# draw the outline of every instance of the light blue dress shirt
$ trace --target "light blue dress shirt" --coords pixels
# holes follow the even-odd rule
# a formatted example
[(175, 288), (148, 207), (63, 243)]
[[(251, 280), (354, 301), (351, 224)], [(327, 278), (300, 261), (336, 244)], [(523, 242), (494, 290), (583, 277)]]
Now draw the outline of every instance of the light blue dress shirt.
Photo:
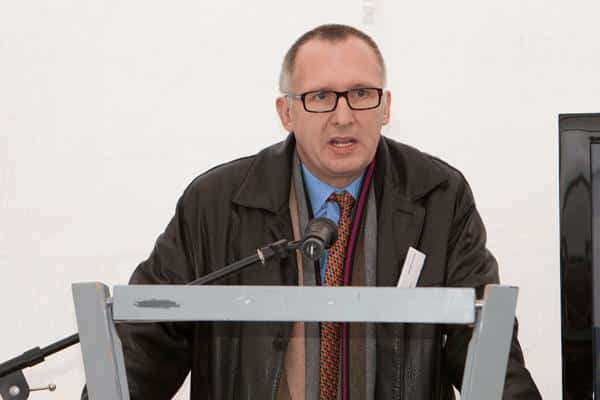
[[(325, 217), (331, 219), (334, 223), (339, 224), (340, 214), (339, 206), (336, 201), (328, 202), (327, 200), (332, 193), (336, 192), (340, 193), (346, 191), (351, 194), (356, 202), (363, 178), (362, 174), (345, 188), (337, 189), (320, 180), (316, 177), (302, 164), (303, 177), (305, 185), (312, 208), (313, 218)], [(328, 251), (326, 251), (320, 261), (320, 272), (322, 285), (325, 285), (325, 274), (327, 266), (326, 262)]]

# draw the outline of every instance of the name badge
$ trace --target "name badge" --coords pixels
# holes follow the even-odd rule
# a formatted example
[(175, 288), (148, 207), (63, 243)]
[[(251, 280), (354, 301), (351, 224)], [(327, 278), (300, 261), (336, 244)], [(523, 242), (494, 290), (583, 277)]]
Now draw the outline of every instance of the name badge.
[(397, 287), (402, 288), (412, 288), (416, 287), (420, 275), (425, 261), (426, 255), (412, 247), (409, 247), (399, 280), (398, 279)]

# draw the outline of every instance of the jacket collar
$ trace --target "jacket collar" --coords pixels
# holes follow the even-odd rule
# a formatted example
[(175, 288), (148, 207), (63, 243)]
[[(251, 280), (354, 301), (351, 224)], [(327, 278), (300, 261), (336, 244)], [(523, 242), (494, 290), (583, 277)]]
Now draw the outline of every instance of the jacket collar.
[(249, 168), (247, 175), (242, 182), (233, 199), (234, 204), (250, 208), (263, 209), (276, 214), (280, 214), (286, 210), (288, 206), (292, 168), (293, 154), (295, 146), (295, 140), (293, 134), (289, 134), (285, 141), (277, 143), (263, 150), (257, 154)]
[[(379, 188), (385, 188), (386, 195), (393, 195), (396, 205), (404, 205), (411, 209), (410, 204), (416, 202), (447, 179), (446, 173), (426, 155), (408, 146), (382, 136), (377, 150), (376, 183)], [(294, 134), (289, 134), (285, 141), (273, 145), (259, 152), (252, 163), (233, 200), (235, 204), (246, 207), (263, 209), (278, 214), (282, 213), (288, 205), (293, 155), (295, 144)]]

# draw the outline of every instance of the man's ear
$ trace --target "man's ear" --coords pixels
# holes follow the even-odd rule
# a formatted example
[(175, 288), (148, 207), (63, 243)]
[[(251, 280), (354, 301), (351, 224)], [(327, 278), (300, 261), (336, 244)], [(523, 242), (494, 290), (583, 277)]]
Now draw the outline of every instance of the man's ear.
[(383, 94), (383, 98), (382, 100), (384, 104), (383, 105), (383, 125), (385, 125), (389, 122), (390, 118), (391, 100), (391, 92), (386, 90)]
[(291, 115), (291, 104), (285, 96), (281, 96), (276, 99), (276, 108), (281, 122), (283, 127), (289, 132), (293, 132), (293, 123)]

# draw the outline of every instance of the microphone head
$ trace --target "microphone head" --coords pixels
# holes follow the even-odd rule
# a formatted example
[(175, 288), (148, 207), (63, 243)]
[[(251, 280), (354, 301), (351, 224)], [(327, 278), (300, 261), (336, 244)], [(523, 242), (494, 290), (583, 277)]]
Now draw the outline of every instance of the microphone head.
[(313, 261), (319, 259), (325, 250), (330, 248), (337, 239), (337, 227), (334, 222), (327, 218), (317, 218), (309, 221), (305, 230), (303, 241), (301, 247), (302, 254), (306, 257)]

